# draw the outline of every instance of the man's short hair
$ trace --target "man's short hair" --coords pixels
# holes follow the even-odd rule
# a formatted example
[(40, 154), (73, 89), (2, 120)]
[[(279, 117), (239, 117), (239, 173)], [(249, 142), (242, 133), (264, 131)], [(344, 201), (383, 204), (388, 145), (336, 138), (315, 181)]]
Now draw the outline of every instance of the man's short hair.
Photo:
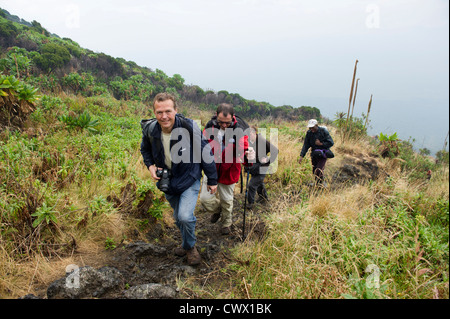
[(221, 113), (226, 117), (229, 115), (227, 114), (231, 114), (232, 117), (234, 114), (234, 108), (231, 104), (225, 103), (220, 103), (218, 107), (216, 113), (217, 111), (217, 115)]
[(167, 100), (172, 100), (174, 104), (174, 109), (177, 110), (177, 104), (175, 96), (172, 95), (172, 94), (164, 92), (160, 93), (158, 93), (155, 97), (153, 101), (153, 108), (155, 107), (155, 103), (158, 102), (163, 102)]

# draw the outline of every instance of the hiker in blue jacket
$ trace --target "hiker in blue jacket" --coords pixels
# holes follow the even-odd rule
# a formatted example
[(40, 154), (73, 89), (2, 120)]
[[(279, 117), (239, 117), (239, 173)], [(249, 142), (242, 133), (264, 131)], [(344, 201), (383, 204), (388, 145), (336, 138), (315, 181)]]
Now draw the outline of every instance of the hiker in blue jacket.
[(329, 150), (334, 144), (334, 142), (326, 128), (318, 126), (318, 121), (314, 119), (308, 120), (308, 131), (305, 137), (304, 144), (300, 153), (300, 157), (298, 162), (300, 165), (304, 157), (311, 147), (311, 160), (313, 169), (313, 173), (315, 178), (315, 183), (322, 185), (326, 188), (326, 183), (324, 182), (323, 173), (326, 162), (328, 158), (334, 157), (333, 153)]
[[(194, 121), (177, 114), (177, 106), (175, 97), (167, 93), (158, 93), (154, 100), (153, 107), (156, 120), (145, 120), (141, 121), (143, 137), (141, 144), (141, 152), (145, 164), (149, 170), (153, 179), (158, 181), (157, 186), (164, 192), (167, 199), (174, 211), (174, 218), (182, 236), (182, 246), (175, 249), (175, 254), (179, 256), (187, 255), (188, 265), (195, 265), (201, 263), (201, 258), (195, 246), (196, 240), (195, 232), (196, 220), (194, 213), (200, 188), (200, 180), (202, 176), (202, 169), (208, 179), (208, 192), (215, 194), (217, 187), (217, 174), (215, 162), (208, 142), (204, 139), (200, 129)], [(167, 180), (158, 171), (163, 172), (164, 169), (168, 172), (169, 180), (167, 187), (163, 188), (161, 184)]]

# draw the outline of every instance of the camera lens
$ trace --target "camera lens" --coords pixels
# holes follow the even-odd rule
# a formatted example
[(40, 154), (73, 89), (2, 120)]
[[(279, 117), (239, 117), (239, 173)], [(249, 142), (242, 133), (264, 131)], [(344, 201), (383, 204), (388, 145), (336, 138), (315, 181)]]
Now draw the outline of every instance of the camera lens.
[(160, 180), (158, 184), (157, 184), (159, 189), (164, 192), (166, 192), (169, 190), (170, 178), (170, 172), (166, 169), (162, 169), (164, 170), (158, 170), (157, 172), (157, 176), (160, 177)]

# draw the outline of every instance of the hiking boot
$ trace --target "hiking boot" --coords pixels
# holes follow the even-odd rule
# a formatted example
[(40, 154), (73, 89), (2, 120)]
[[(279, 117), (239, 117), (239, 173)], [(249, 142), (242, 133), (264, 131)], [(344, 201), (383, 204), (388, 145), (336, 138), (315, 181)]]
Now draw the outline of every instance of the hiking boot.
[(252, 210), (254, 208), (254, 204), (252, 203), (248, 203), (246, 206), (247, 210)]
[(189, 265), (193, 266), (194, 265), (198, 265), (201, 261), (201, 257), (195, 246), (190, 249), (186, 251), (187, 255), (187, 260)]
[(215, 223), (220, 219), (221, 215), (220, 211), (219, 213), (214, 213), (211, 217), (210, 221), (211, 223)]
[(178, 247), (174, 249), (174, 254), (177, 256), (182, 257), (186, 255), (186, 251), (185, 249), (181, 247)]
[(223, 227), (221, 230), (221, 234), (224, 235), (229, 235), (231, 231), (231, 227)]

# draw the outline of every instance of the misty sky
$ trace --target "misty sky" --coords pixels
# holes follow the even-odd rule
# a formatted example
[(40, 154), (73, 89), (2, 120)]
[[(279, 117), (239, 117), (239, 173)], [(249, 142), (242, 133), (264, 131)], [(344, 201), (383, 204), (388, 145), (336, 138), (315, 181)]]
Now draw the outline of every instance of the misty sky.
[(72, 39), (85, 48), (133, 61), (139, 65), (162, 70), (170, 76), (178, 72), (189, 84), (196, 84), (204, 89), (223, 90), (239, 94), (244, 98), (268, 102), (276, 106), (286, 104), (294, 106), (310, 105), (318, 107), (324, 116), (334, 120), (336, 112), (347, 112), (349, 95), (355, 60), (359, 59), (357, 75), (360, 79), (355, 107), (355, 115), (366, 113), (370, 95), (373, 94), (370, 134), (397, 132), (402, 139), (415, 138), (415, 148), (426, 147), (434, 152), (442, 148), (449, 128), (449, 0), (306, 0), (165, 0), (131, 1), (0, 0), (0, 7), (30, 22), (35, 19), (50, 32)]

